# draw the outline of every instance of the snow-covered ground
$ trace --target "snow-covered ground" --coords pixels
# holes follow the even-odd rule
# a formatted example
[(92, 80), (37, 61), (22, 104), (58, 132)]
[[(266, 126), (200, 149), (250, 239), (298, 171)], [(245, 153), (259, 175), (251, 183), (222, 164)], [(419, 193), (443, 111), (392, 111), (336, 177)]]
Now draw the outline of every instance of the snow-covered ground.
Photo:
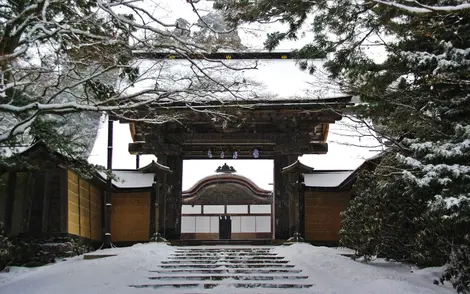
[[(272, 251), (286, 257), (298, 269), (302, 270), (301, 274), (309, 277), (301, 283), (314, 284), (310, 289), (238, 289), (222, 286), (211, 289), (175, 289), (133, 288), (128, 285), (153, 284), (148, 278), (151, 270), (157, 269), (158, 265), (170, 255), (175, 253), (177, 248), (159, 244), (139, 244), (131, 247), (103, 250), (96, 253), (105, 254), (117, 254), (117, 256), (85, 261), (82, 256), (76, 257), (51, 265), (32, 269), (14, 268), (8, 273), (0, 273), (0, 293), (5, 294), (35, 293), (56, 294), (111, 293), (115, 294), (140, 293), (252, 293), (347, 293), (351, 294), (360, 293), (398, 293), (403, 294), (410, 293), (454, 293), (449, 285), (433, 285), (432, 281), (439, 276), (439, 268), (416, 270), (411, 271), (409, 267), (405, 265), (377, 260), (368, 264), (355, 261), (340, 254), (349, 252), (343, 249), (316, 247), (306, 244), (297, 244), (287, 247), (273, 247)], [(214, 248), (208, 246), (196, 248)]]
[(350, 258), (340, 254), (353, 252), (346, 249), (340, 249), (324, 247), (316, 247), (306, 244), (296, 244), (289, 247), (277, 247), (276, 251), (290, 259), (294, 264), (303, 269), (304, 273), (309, 275), (310, 279), (315, 285), (310, 293), (337, 293), (360, 294), (370, 293), (391, 294), (410, 294), (439, 293), (443, 294), (448, 293), (455, 293), (449, 284), (436, 286), (432, 283), (434, 279), (439, 279), (442, 268), (411, 269), (409, 266), (398, 263), (387, 262), (382, 259), (377, 259), (370, 263), (365, 263), (358, 261), (354, 261)]

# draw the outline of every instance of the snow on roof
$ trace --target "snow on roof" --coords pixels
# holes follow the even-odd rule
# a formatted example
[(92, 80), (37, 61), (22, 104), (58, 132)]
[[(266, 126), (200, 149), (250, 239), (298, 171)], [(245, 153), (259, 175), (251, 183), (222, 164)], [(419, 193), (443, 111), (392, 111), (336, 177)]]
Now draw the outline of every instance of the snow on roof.
[(0, 157), (7, 158), (12, 157), (14, 156), (25, 152), (33, 146), (17, 146), (13, 147), (3, 146), (1, 147), (0, 148)]
[(304, 174), (304, 182), (306, 187), (337, 187), (343, 183), (354, 171), (350, 170), (340, 171), (332, 170), (330, 171), (316, 171), (310, 174)]
[[(152, 186), (154, 179), (154, 174), (150, 173), (145, 174), (137, 170), (113, 170), (112, 172), (118, 179), (117, 181), (113, 180), (113, 185), (119, 188), (148, 188)], [(106, 180), (106, 176), (103, 172), (99, 174)]]
[[(193, 102), (205, 100), (216, 100), (255, 99), (259, 100), (288, 99), (311, 99), (334, 98), (344, 95), (336, 84), (329, 80), (323, 66), (323, 60), (313, 61), (317, 69), (313, 74), (301, 70), (295, 60), (288, 59), (282, 60), (248, 60), (242, 59), (221, 61), (161, 59), (155, 60), (143, 59), (135, 61), (135, 65), (139, 68), (140, 78), (130, 87), (127, 81), (122, 81), (120, 86), (127, 95), (147, 90), (158, 90), (164, 92), (174, 92), (167, 98), (171, 100)], [(217, 86), (213, 81), (217, 81), (222, 84)], [(195, 68), (196, 64), (200, 69)]]
[[(128, 81), (121, 81), (120, 89), (126, 94), (134, 94), (147, 90), (152, 90), (167, 95), (169, 90), (180, 91), (166, 98), (171, 101), (230, 100), (249, 99), (332, 98), (344, 95), (336, 84), (332, 82), (323, 66), (324, 60), (312, 61), (317, 69), (312, 75), (299, 69), (299, 65), (293, 60), (259, 60), (256, 69), (247, 69), (256, 65), (256, 60), (227, 60), (223, 61), (227, 66), (245, 70), (232, 70), (222, 65), (220, 60), (212, 62), (205, 60), (156, 60), (142, 59), (135, 62), (141, 76), (130, 88)], [(268, 33), (290, 29), (288, 24), (279, 22), (265, 23), (243, 23), (237, 29), (234, 36), (212, 32), (201, 22), (200, 17), (217, 31), (226, 31), (230, 29), (223, 19), (222, 12), (213, 9), (214, 1), (202, 1), (194, 2), (195, 12), (191, 3), (183, 0), (143, 0), (131, 4), (151, 12), (152, 18), (145, 15), (135, 15), (135, 21), (149, 27), (170, 33), (182, 42), (196, 43), (206, 45), (210, 44), (206, 50), (210, 52), (267, 52), (263, 45)], [(298, 39), (281, 41), (275, 52), (289, 52), (302, 47), (313, 40), (313, 32), (311, 28), (313, 13), (308, 18), (297, 34)], [(135, 13), (122, 6), (116, 6), (112, 9), (119, 13)], [(151, 30), (140, 29), (143, 38), (153, 39)], [(186, 36), (187, 32), (181, 34), (175, 26), (176, 22), (181, 27), (191, 31), (191, 37)], [(221, 81), (219, 85), (214, 88), (214, 81)], [(147, 45), (140, 50), (149, 50)]]

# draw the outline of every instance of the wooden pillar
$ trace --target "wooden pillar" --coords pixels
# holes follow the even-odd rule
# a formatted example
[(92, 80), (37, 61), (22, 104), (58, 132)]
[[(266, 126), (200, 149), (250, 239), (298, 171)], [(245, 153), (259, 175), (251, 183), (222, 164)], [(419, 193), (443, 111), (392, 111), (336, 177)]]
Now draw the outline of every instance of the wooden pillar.
[(153, 205), (153, 208), (155, 212), (153, 219), (155, 223), (153, 234), (157, 233), (159, 229), (160, 223), (159, 224), (160, 219), (160, 215), (158, 213), (158, 216), (156, 215), (157, 211), (157, 206), (159, 209), (159, 202), (161, 197), (160, 194), (161, 193), (160, 186), (160, 177), (158, 172), (156, 175), (155, 173), (155, 197)]
[[(111, 230), (111, 201), (112, 181), (110, 177), (107, 177), (107, 188), (105, 198), (105, 230), (103, 247), (108, 248), (112, 247)], [(107, 166), (108, 170), (112, 171), (112, 166), (113, 144), (113, 121), (108, 119), (108, 136), (107, 159)]]
[(158, 232), (164, 237), (166, 233), (165, 229), (166, 225), (166, 210), (165, 203), (166, 205), (167, 185), (167, 175), (165, 174), (160, 174), (158, 183), (157, 188), (158, 192), (157, 197), (158, 208), (159, 212), (158, 217)]
[[(289, 237), (292, 237), (294, 233), (297, 229), (298, 224), (297, 222), (299, 209), (298, 206), (298, 200), (299, 198), (297, 186), (298, 176), (294, 173), (286, 173), (288, 174), (283, 174), (283, 178), (284, 184), (286, 190), (285, 191), (287, 199), (289, 211)], [(292, 164), (298, 159), (298, 155), (287, 155), (287, 165), (283, 166), (283, 168)]]
[(304, 177), (301, 175), (299, 175), (299, 232), (304, 239), (305, 237), (305, 190), (304, 185), (300, 184), (304, 181)]
[(181, 227), (181, 204), (182, 176), (183, 160), (181, 155), (167, 155), (167, 166), (174, 172), (167, 176), (170, 187), (170, 192), (166, 198), (166, 217), (165, 224), (166, 238), (175, 240), (180, 239)]
[(5, 206), (5, 221), (4, 228), (6, 235), (9, 235), (11, 231), (14, 205), (15, 193), (16, 187), (17, 173), (15, 172), (10, 172), (8, 173), (8, 177), (7, 196)]
[(282, 183), (281, 165), (282, 165), (280, 156), (276, 156), (274, 160), (274, 206), (275, 204), (274, 211), (274, 224), (275, 238), (280, 240), (285, 239), (285, 222), (283, 212), (284, 207), (282, 199), (281, 189)]
[(292, 185), (295, 181), (290, 174), (281, 175), (282, 168), (283, 168), (293, 163), (297, 160), (298, 155), (287, 155), (283, 154), (281, 155), (277, 155), (274, 160), (274, 185), (275, 191), (274, 195), (275, 209), (275, 239), (285, 240), (292, 236), (295, 228), (295, 215), (293, 215), (295, 210), (295, 190)]
[(159, 187), (158, 180), (158, 172), (154, 177), (154, 181), (152, 187), (150, 198), (150, 223), (149, 221), (150, 226), (149, 235), (149, 240), (153, 237), (156, 232), (156, 208), (158, 188)]
[[(157, 195), (157, 200), (159, 212), (158, 217), (159, 217), (158, 224), (158, 232), (166, 239), (166, 229), (167, 217), (166, 212), (167, 208), (166, 207), (166, 203), (168, 192), (168, 181), (169, 175), (165, 173), (161, 173), (157, 175), (159, 179), (157, 187), (158, 192)], [(167, 165), (167, 156), (163, 155), (158, 155), (158, 161), (160, 164)]]

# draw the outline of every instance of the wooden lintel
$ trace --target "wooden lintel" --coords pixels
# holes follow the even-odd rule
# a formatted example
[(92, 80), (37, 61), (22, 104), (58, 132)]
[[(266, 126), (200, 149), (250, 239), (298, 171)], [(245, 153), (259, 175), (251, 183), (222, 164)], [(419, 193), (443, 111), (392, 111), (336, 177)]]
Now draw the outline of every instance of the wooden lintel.
[(134, 155), (139, 154), (159, 154), (176, 155), (181, 154), (182, 150), (182, 149), (181, 145), (177, 144), (162, 144), (140, 143), (129, 143), (128, 148), (129, 153)]
[[(184, 145), (168, 144), (165, 146), (153, 146), (150, 144), (143, 144), (129, 143), (129, 152), (137, 152), (140, 154), (154, 154), (158, 156), (158, 154), (173, 155), (183, 154), (186, 158), (190, 157), (199, 158), (207, 158), (207, 154), (208, 150), (219, 153), (223, 151), (226, 152), (238, 151), (238, 158), (245, 157), (252, 157), (252, 153), (255, 148), (266, 154), (269, 152), (271, 157), (277, 154), (326, 154), (328, 150), (328, 143), (311, 143), (298, 141), (289, 143), (287, 141), (281, 144), (254, 144), (254, 142), (243, 144), (232, 144), (228, 143), (214, 144), (190, 144)], [(226, 156), (230, 158), (233, 156), (228, 154)], [(219, 155), (214, 154), (214, 158)]]
[(319, 140), (323, 139), (323, 134), (317, 135), (312, 131), (312, 133), (302, 132), (294, 132), (288, 133), (284, 132), (270, 133), (259, 132), (259, 133), (254, 132), (250, 133), (246, 132), (240, 133), (170, 133), (161, 136), (167, 138), (173, 142), (177, 142), (183, 145), (250, 145), (254, 146), (259, 145), (274, 145), (285, 142), (289, 143), (296, 142), (307, 144), (311, 141)]
[(183, 146), (197, 145), (200, 146), (224, 146), (231, 145), (235, 144), (239, 146), (273, 146), (277, 144), (271, 141), (262, 141), (244, 142), (240, 142), (237, 140), (226, 140), (222, 141), (218, 140), (213, 140), (209, 141), (205, 140), (189, 140), (182, 143)]

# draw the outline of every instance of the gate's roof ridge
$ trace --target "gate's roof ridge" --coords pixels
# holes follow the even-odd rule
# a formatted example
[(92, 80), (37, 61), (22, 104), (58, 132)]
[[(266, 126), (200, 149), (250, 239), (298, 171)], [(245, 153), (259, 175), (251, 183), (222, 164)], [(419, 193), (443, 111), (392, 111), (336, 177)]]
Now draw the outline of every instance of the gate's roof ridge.
[(189, 104), (192, 108), (202, 108), (235, 107), (239, 107), (244, 106), (254, 108), (267, 108), (272, 107), (305, 106), (332, 105), (343, 104), (344, 106), (353, 105), (352, 100), (353, 96), (345, 95), (331, 98), (314, 98), (310, 99), (306, 98), (302, 98), (297, 100), (291, 99), (255, 99), (257, 98), (246, 100), (228, 100), (220, 101), (216, 100), (206, 101), (198, 101), (188, 102), (182, 101), (170, 102), (166, 104), (157, 106), (157, 108), (163, 108), (167, 109), (176, 108), (183, 108), (187, 109)]

